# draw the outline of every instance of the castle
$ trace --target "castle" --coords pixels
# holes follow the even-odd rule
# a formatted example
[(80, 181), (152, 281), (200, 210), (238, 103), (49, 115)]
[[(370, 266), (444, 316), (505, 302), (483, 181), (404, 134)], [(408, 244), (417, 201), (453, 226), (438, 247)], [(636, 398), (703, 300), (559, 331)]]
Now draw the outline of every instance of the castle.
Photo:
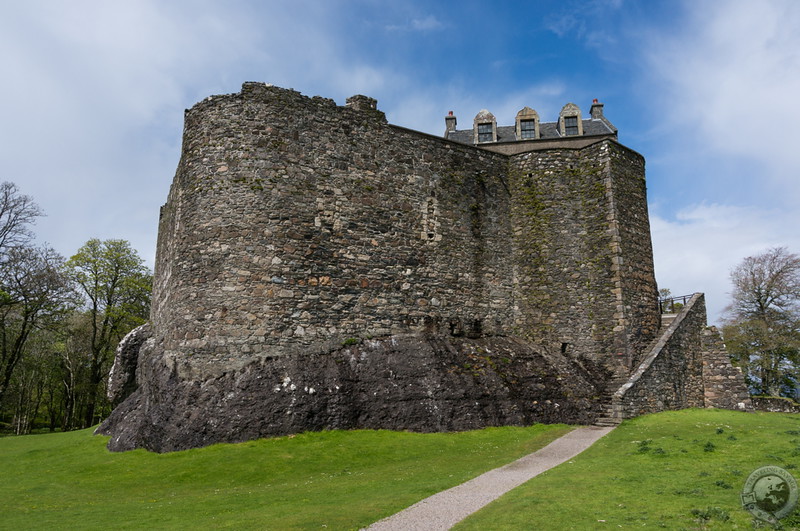
[(522, 108), (513, 126), (499, 126), (489, 111), (478, 112), (470, 129), (458, 130), (455, 115), (446, 116), (444, 138), (388, 124), (374, 99), (354, 95), (343, 108), (331, 100), (259, 83), (245, 83), (240, 93), (207, 98), (186, 112), (181, 161), (160, 217), (151, 322), (121, 343), (109, 388), (118, 406), (98, 431), (111, 435), (112, 451), (139, 447), (164, 451), (319, 429), (380, 428), (431, 431), (538, 422), (609, 423), (648, 412), (689, 407), (749, 408), (743, 376), (731, 366), (717, 333), (707, 328), (703, 295), (695, 294), (669, 324), (662, 324), (652, 257), (643, 157), (617, 141), (617, 132), (596, 100), (585, 119), (576, 105), (565, 104), (556, 122), (542, 122), (534, 109)]

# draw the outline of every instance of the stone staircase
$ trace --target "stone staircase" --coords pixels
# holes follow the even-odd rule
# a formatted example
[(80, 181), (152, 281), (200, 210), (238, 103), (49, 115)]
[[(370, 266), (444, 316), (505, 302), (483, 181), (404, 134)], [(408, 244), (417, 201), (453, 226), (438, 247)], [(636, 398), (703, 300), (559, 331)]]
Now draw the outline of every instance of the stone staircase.
[(606, 388), (600, 397), (600, 401), (604, 404), (603, 408), (603, 412), (599, 418), (593, 423), (597, 426), (605, 426), (603, 427), (615, 426), (621, 423), (622, 419), (619, 415), (615, 415), (614, 410), (614, 402), (613, 400), (614, 394), (621, 386), (627, 382), (628, 376), (624, 374), (620, 374), (610, 379)]
[[(614, 394), (629, 380), (630, 374), (618, 374), (610, 380), (604, 392), (600, 397), (600, 401), (604, 404), (602, 415), (595, 420), (594, 425), (599, 426), (607, 427), (619, 425), (623, 420), (621, 414), (616, 410), (615, 405)], [(665, 313), (661, 315), (661, 325), (659, 331), (651, 342), (644, 350), (645, 354), (650, 352), (655, 345), (659, 340), (664, 332), (677, 317), (677, 313)]]
[(678, 314), (676, 313), (665, 313), (661, 315), (661, 327), (659, 333), (660, 333), (670, 325), (674, 321)]

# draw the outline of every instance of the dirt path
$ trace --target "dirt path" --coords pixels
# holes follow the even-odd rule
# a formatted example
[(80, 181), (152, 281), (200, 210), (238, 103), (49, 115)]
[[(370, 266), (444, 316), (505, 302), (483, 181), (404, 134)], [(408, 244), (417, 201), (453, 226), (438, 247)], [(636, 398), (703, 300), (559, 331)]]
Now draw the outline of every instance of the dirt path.
[(467, 482), (429, 497), (389, 517), (370, 525), (366, 530), (373, 531), (446, 530), (492, 501), (514, 488), (543, 472), (577, 455), (614, 428), (593, 426), (579, 428), (557, 439), (541, 449), (500, 468), (491, 470)]

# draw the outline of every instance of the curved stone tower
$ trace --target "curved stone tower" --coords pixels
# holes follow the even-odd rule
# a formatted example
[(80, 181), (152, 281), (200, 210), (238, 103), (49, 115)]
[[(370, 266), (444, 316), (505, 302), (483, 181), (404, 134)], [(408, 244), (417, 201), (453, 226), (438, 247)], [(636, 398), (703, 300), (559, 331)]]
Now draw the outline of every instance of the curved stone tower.
[(160, 220), (151, 320), (152, 334), (140, 350), (135, 378), (137, 387), (101, 427), (114, 451), (138, 447), (166, 451), (308, 430), (340, 428), (386, 428), (431, 431), (538, 422), (590, 422), (600, 415), (608, 381), (629, 372), (659, 329), (647, 214), (643, 158), (609, 138), (507, 155), (389, 125), (373, 99), (357, 95), (341, 108), (330, 100), (258, 83), (246, 83), (239, 94), (210, 97), (186, 112), (182, 157)]

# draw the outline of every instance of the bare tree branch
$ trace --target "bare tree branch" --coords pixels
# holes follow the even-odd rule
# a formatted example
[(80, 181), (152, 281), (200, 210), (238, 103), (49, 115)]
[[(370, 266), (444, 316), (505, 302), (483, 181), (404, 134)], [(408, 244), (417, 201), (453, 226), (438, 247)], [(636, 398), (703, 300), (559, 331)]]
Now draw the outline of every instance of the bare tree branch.
[(37, 218), (44, 214), (31, 197), (20, 194), (16, 185), (10, 182), (1, 182), (0, 187), (0, 260), (11, 249), (27, 243), (33, 238), (33, 234), (28, 227), (33, 224)]

